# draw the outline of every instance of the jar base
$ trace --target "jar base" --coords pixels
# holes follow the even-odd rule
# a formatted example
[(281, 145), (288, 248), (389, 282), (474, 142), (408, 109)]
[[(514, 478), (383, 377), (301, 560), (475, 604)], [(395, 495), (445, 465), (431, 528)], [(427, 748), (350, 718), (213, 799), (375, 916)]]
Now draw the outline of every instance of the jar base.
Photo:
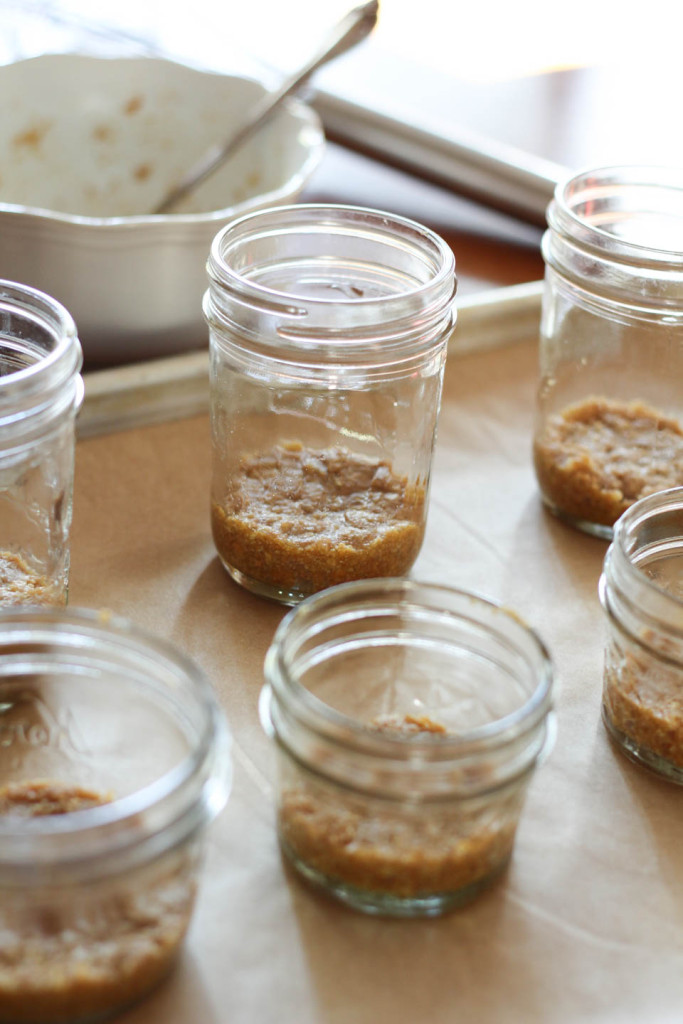
[(100, 1024), (113, 1019), (145, 1002), (157, 989), (162, 987), (175, 970), (181, 955), (182, 941), (169, 955), (161, 967), (150, 978), (138, 985), (130, 995), (121, 996), (120, 985), (115, 998), (105, 999), (108, 993), (104, 993), (99, 1008), (92, 1008), (84, 1012), (77, 1004), (69, 1004), (67, 993), (57, 991), (53, 1000), (40, 999), (39, 1004), (34, 1011), (31, 996), (22, 1001), (17, 1015), (0, 994), (0, 1020), (5, 1024)]
[(638, 743), (615, 727), (603, 705), (602, 714), (603, 723), (610, 739), (617, 749), (632, 762), (675, 784), (683, 785), (683, 768), (671, 762)]
[(611, 541), (613, 537), (613, 526), (594, 523), (590, 521), (572, 516), (543, 496), (541, 495), (543, 504), (547, 511), (565, 524), (593, 537), (604, 540)]
[(497, 882), (507, 870), (511, 857), (510, 853), (492, 872), (459, 890), (404, 897), (360, 888), (329, 877), (306, 864), (280, 836), (280, 847), (286, 862), (308, 883), (351, 909), (370, 915), (398, 918), (414, 918), (435, 917), (469, 904), (478, 896)]
[(257, 596), (288, 606), (293, 606), (298, 604), (310, 595), (295, 589), (290, 590), (273, 586), (248, 576), (225, 561), (219, 553), (219, 558), (223, 567), (233, 581), (244, 589)]

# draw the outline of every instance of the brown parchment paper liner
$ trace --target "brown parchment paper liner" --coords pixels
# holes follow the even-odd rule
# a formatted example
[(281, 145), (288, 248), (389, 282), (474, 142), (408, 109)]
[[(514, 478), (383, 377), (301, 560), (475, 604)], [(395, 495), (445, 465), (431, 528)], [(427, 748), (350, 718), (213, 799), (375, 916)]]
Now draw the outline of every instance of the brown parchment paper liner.
[(555, 751), (532, 782), (509, 873), (496, 888), (465, 909), (435, 921), (391, 921), (365, 918), (310, 892), (284, 868), (277, 851), (271, 794), (272, 753), (257, 716), (263, 657), (283, 610), (249, 595), (230, 581), (215, 557), (209, 530), (209, 430), (206, 416), (113, 434), (78, 443), (70, 603), (109, 608), (178, 643), (208, 671), (229, 717), (235, 738), (236, 780), (229, 804), (214, 826), (198, 905), (179, 968), (157, 992), (121, 1018), (126, 1024), (475, 1024), (555, 1024), (648, 1022), (667, 1024), (683, 1020), (683, 791), (633, 766), (611, 748), (600, 720), (604, 627), (596, 589), (606, 545), (552, 520), (541, 508), (531, 466), (530, 449), (537, 367), (537, 345), (531, 341), (451, 359), (447, 369), (425, 546), (412, 573), (418, 579), (460, 585), (511, 605), (539, 631), (552, 650), (558, 675), (558, 737)]

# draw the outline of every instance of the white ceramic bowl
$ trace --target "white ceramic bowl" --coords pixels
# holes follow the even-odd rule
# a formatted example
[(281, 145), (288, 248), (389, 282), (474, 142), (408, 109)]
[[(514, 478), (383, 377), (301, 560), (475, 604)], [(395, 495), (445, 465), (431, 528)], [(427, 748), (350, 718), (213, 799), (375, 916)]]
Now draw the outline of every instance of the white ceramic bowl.
[(295, 200), (323, 155), (324, 137), (318, 116), (302, 103), (292, 102), (172, 214), (154, 217), (148, 213), (210, 144), (227, 136), (265, 90), (259, 82), (207, 72), (154, 57), (104, 59), (72, 54), (53, 54), (0, 67), (0, 276), (40, 288), (61, 301), (75, 318), (88, 363), (110, 363), (149, 358), (204, 345), (208, 341), (200, 301), (207, 284), (205, 265), (212, 238), (224, 223), (252, 209)]

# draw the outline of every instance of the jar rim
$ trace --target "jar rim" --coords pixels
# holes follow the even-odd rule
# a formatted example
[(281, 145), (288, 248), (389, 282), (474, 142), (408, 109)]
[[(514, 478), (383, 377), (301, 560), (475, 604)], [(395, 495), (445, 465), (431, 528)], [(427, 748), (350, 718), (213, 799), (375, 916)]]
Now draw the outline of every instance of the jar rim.
[[(665, 620), (669, 629), (683, 636), (683, 594), (679, 596), (660, 586), (656, 580), (646, 574), (633, 559), (633, 546), (629, 542), (635, 530), (664, 513), (677, 510), (683, 518), (683, 487), (676, 487), (654, 493), (638, 500), (625, 511), (614, 525), (612, 541), (605, 555), (603, 577), (613, 580), (620, 579), (619, 590), (623, 591), (624, 582), (629, 586), (642, 588), (647, 598), (639, 602), (640, 614)], [(607, 585), (603, 583), (603, 604), (613, 612)]]
[(28, 396), (43, 389), (45, 380), (50, 378), (52, 374), (58, 374), (59, 380), (55, 381), (53, 386), (59, 386), (78, 372), (82, 364), (82, 352), (74, 319), (63, 304), (48, 294), (36, 288), (5, 279), (0, 279), (0, 305), (9, 304), (38, 320), (55, 339), (55, 345), (47, 352), (28, 365), (20, 369), (0, 376), (0, 396), (4, 390)]
[[(513, 611), (485, 597), (454, 587), (399, 578), (386, 578), (354, 581), (337, 585), (307, 598), (288, 613), (277, 629), (266, 658), (266, 678), (276, 698), (291, 696), (307, 728), (339, 746), (359, 749), (390, 761), (410, 763), (416, 756), (434, 762), (466, 759), (493, 747), (513, 741), (528, 730), (534, 729), (550, 712), (552, 705), (553, 668), (550, 653), (539, 635)], [(354, 598), (378, 596), (393, 590), (397, 596), (392, 607), (399, 609), (402, 597), (418, 601), (421, 595), (445, 602), (449, 600), (470, 602), (473, 606), (496, 616), (530, 642), (540, 666), (537, 684), (521, 705), (502, 717), (458, 734), (399, 735), (379, 731), (331, 707), (302, 685), (289, 671), (285, 649), (290, 633), (299, 626), (299, 619), (314, 618), (316, 613), (348, 602), (350, 609)], [(389, 607), (392, 602), (388, 601), (380, 607)], [(307, 636), (303, 623), (302, 639)]]
[[(202, 711), (201, 730), (196, 743), (173, 766), (151, 782), (122, 797), (71, 813), (32, 817), (0, 816), (0, 869), (16, 867), (29, 860), (28, 868), (43, 866), (57, 869), (74, 861), (92, 863), (151, 845), (156, 848), (176, 843), (218, 812), (227, 798), (231, 780), (230, 760), (231, 733), (207, 677), (194, 661), (168, 641), (150, 633), (121, 616), (89, 609), (46, 609), (38, 607), (0, 608), (0, 638), (21, 646), (20, 661), (32, 656), (28, 647), (64, 637), (84, 654), (100, 643), (105, 654), (123, 651), (133, 656), (136, 651), (153, 656), (156, 662), (171, 668), (187, 685), (187, 694)], [(162, 809), (149, 830), (140, 826), (140, 815)], [(6, 654), (4, 663), (9, 671), (14, 666), (14, 655)], [(159, 840), (168, 831), (168, 840)]]
[[(232, 235), (236, 238), (249, 236), (254, 229), (274, 218), (276, 222), (281, 221), (279, 229), (314, 228), (322, 232), (332, 227), (344, 227), (347, 219), (356, 230), (365, 220), (375, 229), (390, 228), (402, 230), (429, 245), (440, 258), (440, 263), (429, 286), (437, 285), (451, 277), (455, 266), (455, 259), (450, 247), (443, 238), (429, 228), (409, 218), (375, 209), (348, 204), (302, 203), (276, 206), (250, 212), (226, 224), (213, 239), (210, 252), (210, 272), (214, 272), (218, 283), (243, 284), (245, 279), (224, 262), (224, 248), (226, 239)], [(314, 306), (346, 304), (356, 307), (366, 304), (375, 305), (385, 301), (385, 297), (331, 296), (307, 296), (304, 301)], [(303, 300), (296, 292), (269, 288), (250, 281), (255, 295), (262, 295), (266, 301), (274, 295), (293, 300), (288, 308)], [(423, 284), (401, 294), (406, 295), (424, 290)]]
[[(617, 204), (616, 197), (640, 197), (645, 189), (652, 194), (658, 192), (662, 198), (675, 197), (680, 211), (681, 228), (679, 234), (683, 240), (683, 169), (654, 165), (623, 165), (616, 164), (583, 169), (558, 182), (552, 199), (547, 208), (547, 220), (549, 227), (580, 242), (586, 249), (625, 263), (633, 262), (645, 268), (665, 268), (670, 271), (683, 267), (683, 242), (663, 244), (627, 237), (605, 227), (600, 221), (614, 218), (620, 211), (623, 222), (634, 224), (647, 213), (640, 204)], [(593, 219), (585, 215), (584, 208), (593, 210)]]
[[(342, 204), (293, 204), (254, 211), (226, 224), (212, 242), (207, 267), (210, 285), (204, 301), (205, 318), (218, 332), (230, 330), (251, 336), (243, 321), (261, 317), (252, 331), (260, 346), (271, 333), (278, 346), (296, 353), (325, 350), (330, 358), (350, 359), (359, 349), (372, 350), (373, 360), (396, 347), (411, 350), (443, 339), (452, 327), (456, 287), (455, 258), (449, 246), (437, 233), (415, 221), (374, 209)], [(287, 266), (286, 279), (292, 280), (292, 269), (314, 265), (322, 278), (311, 287), (297, 289), (292, 285), (274, 286), (256, 278), (266, 269), (270, 277), (275, 267)], [(361, 243), (384, 251), (383, 259), (358, 260), (344, 249)], [(280, 249), (277, 259), (270, 254), (262, 264), (254, 253), (254, 243), (274, 244), (275, 239)], [(382, 286), (372, 284), (364, 295), (363, 273), (370, 268), (382, 270)], [(248, 274), (240, 261), (243, 250), (251, 261)], [(401, 264), (404, 259), (411, 263), (410, 274)], [(396, 267), (389, 260), (390, 253), (397, 258)], [(264, 316), (269, 328), (264, 331)]]

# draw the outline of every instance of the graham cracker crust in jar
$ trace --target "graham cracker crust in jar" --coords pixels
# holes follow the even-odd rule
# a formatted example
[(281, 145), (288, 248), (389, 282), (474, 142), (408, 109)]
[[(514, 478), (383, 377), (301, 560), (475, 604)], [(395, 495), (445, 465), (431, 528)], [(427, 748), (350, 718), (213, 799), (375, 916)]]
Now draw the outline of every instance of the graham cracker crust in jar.
[(56, 780), (41, 779), (32, 781), (8, 783), (0, 788), (0, 815), (20, 816), (26, 818), (69, 813), (102, 805), (111, 801), (112, 797), (80, 786), (66, 784)]
[(605, 669), (603, 703), (610, 725), (642, 752), (647, 752), (683, 770), (683, 669), (661, 663), (656, 657), (644, 651), (628, 652), (611, 652)]
[(383, 715), (374, 719), (370, 726), (376, 731), (408, 736), (429, 733), (440, 735), (446, 735), (447, 731), (443, 725), (434, 721), (427, 716), (406, 715), (402, 717), (395, 715)]
[(6, 551), (0, 551), (0, 607), (7, 607), (25, 604), (33, 604), (44, 605), (62, 603), (55, 596), (54, 585), (48, 578), (33, 571), (22, 557), (17, 554)]
[(638, 499), (654, 492), (683, 484), (683, 428), (679, 422), (640, 401), (625, 403), (595, 396), (570, 406), (548, 420), (541, 435), (534, 443), (534, 462), (538, 481), (545, 498), (563, 514), (574, 520), (610, 526)]
[[(47, 885), (22, 891), (0, 889), (0, 1020), (51, 1024), (89, 1019), (136, 1001), (157, 984), (171, 968), (190, 919), (195, 887), (189, 876), (187, 855), (179, 851), (132, 880), (120, 877), (67, 887), (69, 892)], [(0, 813), (4, 816), (41, 816), (73, 813), (109, 802), (110, 796), (48, 779), (6, 784), (0, 791)]]
[[(279, 834), (286, 851), (322, 879), (368, 892), (407, 900), (458, 892), (496, 875), (510, 859), (518, 815), (501, 810), (468, 811), (454, 802), (440, 801), (437, 806), (406, 809), (393, 801), (383, 801), (345, 791), (311, 778), (305, 783), (284, 790), (279, 811)], [(429, 719), (393, 718), (372, 723), (377, 731), (398, 733), (407, 737), (427, 733), (444, 736), (446, 729)]]
[(340, 447), (310, 449), (295, 441), (241, 459), (223, 503), (212, 505), (212, 531), (217, 550), (226, 563), (249, 578), (285, 590), (312, 593), (341, 582), (358, 579), (402, 575), (411, 567), (420, 549), (424, 534), (425, 486), (409, 484), (406, 478), (394, 474), (387, 460), (371, 460)]

